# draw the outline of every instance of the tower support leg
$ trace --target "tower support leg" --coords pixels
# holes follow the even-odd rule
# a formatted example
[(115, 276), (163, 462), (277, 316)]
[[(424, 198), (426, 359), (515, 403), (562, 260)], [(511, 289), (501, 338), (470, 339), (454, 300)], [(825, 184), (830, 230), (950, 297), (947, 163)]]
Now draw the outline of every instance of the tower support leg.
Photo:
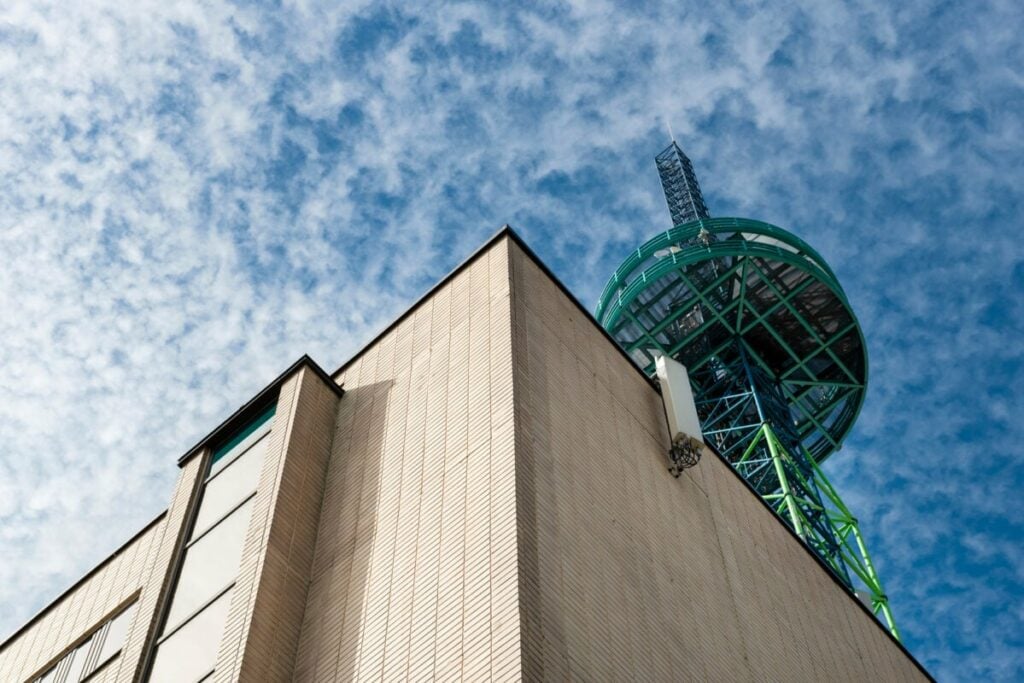
[[(817, 553), (855, 593), (862, 591), (869, 595), (871, 612), (884, 622), (891, 634), (900, 641), (900, 635), (880, 579), (875, 569), (856, 518), (850, 512), (820, 467), (808, 452), (793, 453), (777, 438), (771, 425), (766, 422), (761, 427), (761, 432), (750, 446), (750, 451), (762, 442), (767, 445), (779, 484), (779, 493), (764, 497), (802, 540)], [(822, 552), (826, 548), (836, 548), (831, 552)], [(798, 461), (804, 464), (804, 468), (796, 466)], [(801, 469), (809, 471), (807, 476), (801, 473)]]

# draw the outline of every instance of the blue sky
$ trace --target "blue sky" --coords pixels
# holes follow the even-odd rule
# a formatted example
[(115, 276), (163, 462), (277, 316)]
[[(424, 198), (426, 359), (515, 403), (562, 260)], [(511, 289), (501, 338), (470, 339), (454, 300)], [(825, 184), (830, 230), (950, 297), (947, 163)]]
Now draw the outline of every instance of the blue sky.
[(941, 680), (1024, 680), (1024, 523), (1016, 503), (1023, 485), (1024, 249), (1021, 239), (1024, 133), (1024, 18), (1016, 2), (643, 3), (633, 9), (608, 2), (463, 4), (148, 2), (14, 2), (0, 8), (0, 539), (0, 588), (0, 632), (8, 633), (166, 506), (180, 454), (304, 351), (329, 368), (339, 364), (503, 223), (510, 222), (588, 307), (626, 252), (669, 224), (652, 158), (667, 142), (667, 121), (696, 165), (712, 215), (747, 215), (786, 227), (811, 243), (836, 270), (863, 325), (871, 361), (869, 397), (851, 438), (826, 467), (866, 532), (909, 648)]

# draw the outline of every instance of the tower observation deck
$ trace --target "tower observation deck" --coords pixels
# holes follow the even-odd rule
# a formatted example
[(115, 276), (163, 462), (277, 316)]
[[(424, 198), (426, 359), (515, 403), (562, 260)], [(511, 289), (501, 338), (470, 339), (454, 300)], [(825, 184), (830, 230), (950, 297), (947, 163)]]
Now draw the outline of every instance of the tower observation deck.
[(607, 283), (597, 307), (596, 318), (648, 374), (653, 375), (657, 355), (668, 355), (688, 368), (704, 438), (731, 464), (825, 564), (899, 638), (888, 602), (855, 519), (821, 470), (820, 464), (840, 447), (856, 419), (865, 396), (868, 364), (863, 334), (841, 286), (825, 260), (800, 238), (775, 225), (743, 218), (711, 218), (689, 159), (675, 141), (655, 158), (674, 227), (655, 236), (629, 255)]

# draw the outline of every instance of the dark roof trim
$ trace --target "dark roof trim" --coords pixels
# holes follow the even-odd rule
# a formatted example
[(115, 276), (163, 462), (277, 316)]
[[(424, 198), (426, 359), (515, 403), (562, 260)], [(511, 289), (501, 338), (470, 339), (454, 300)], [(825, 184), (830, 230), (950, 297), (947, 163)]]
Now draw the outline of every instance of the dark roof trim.
[(438, 281), (357, 351), (330, 375), (334, 378), (407, 318), (421, 305), (456, 276), (466, 269), (492, 247), (496, 243), (506, 236), (515, 234), (509, 225), (505, 224), (470, 255), (446, 275)]
[(575, 296), (512, 228), (506, 226), (508, 230), (508, 235), (541, 270), (584, 315), (614, 347), (636, 372), (643, 379), (660, 394), (660, 387), (656, 381), (650, 377), (636, 364), (632, 358), (594, 316)]
[[(774, 510), (757, 492), (751, 484), (711, 445), (705, 442), (706, 447), (726, 464), (730, 473), (737, 478), (784, 529), (794, 538), (807, 554), (819, 564), (825, 572), (843, 591), (871, 620), (913, 663), (926, 677), (933, 681), (933, 677), (905, 646), (891, 634), (888, 630), (860, 600), (855, 597), (827, 564), (805, 544)], [(580, 303), (564, 285), (510, 227), (506, 226), (493, 240), (505, 234), (509, 235), (522, 249), (586, 315), (591, 321), (628, 361), (631, 366), (660, 394), (660, 386), (637, 366), (621, 346)]]
[(351, 357), (331, 374), (335, 377), (408, 317), (423, 303), (444, 286), (477, 260), (500, 240), (508, 238), (520, 248), (579, 310), (596, 326), (607, 340), (611, 342), (618, 351), (647, 383), (660, 393), (660, 389), (655, 381), (649, 377), (634, 363), (632, 359), (575, 296), (547, 266), (512, 227), (506, 223), (493, 235), (469, 256), (429, 289), (401, 314), (376, 335)]
[(110, 562), (136, 542), (140, 537), (150, 530), (166, 516), (168, 510), (164, 510), (113, 552), (101, 561), (77, 581), (51, 601), (19, 628), (7, 637), (0, 645), (0, 652), (4, 649), (29, 628), (37, 622), (64, 599), (84, 584)]
[(344, 392), (322, 368), (305, 353), (255, 396), (222, 422), (188, 451), (178, 459), (178, 466), (182, 466), (206, 448), (212, 445), (221, 438), (226, 436), (249, 420), (255, 418), (271, 401), (275, 400), (282, 384), (303, 366), (309, 369), (340, 397)]

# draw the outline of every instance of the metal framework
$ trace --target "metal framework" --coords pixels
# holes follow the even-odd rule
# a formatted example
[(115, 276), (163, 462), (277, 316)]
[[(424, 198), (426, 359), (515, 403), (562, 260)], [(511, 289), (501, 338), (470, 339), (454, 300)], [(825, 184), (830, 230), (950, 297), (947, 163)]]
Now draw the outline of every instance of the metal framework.
[(656, 163), (671, 216), (674, 225), (711, 217), (704, 202), (698, 181), (691, 162), (674, 140), (670, 146), (661, 152), (656, 158)]
[(867, 368), (866, 348), (859, 325), (836, 278), (824, 259), (800, 239), (776, 226), (747, 219), (709, 218), (690, 162), (675, 143), (656, 157), (672, 216), (692, 217), (645, 243), (625, 260), (605, 287), (595, 316), (647, 373), (653, 375), (655, 354), (666, 354), (688, 367), (704, 436), (852, 592), (864, 599), (897, 639), (899, 633), (856, 521), (818, 465), (841, 445), (858, 414), (865, 395)]

